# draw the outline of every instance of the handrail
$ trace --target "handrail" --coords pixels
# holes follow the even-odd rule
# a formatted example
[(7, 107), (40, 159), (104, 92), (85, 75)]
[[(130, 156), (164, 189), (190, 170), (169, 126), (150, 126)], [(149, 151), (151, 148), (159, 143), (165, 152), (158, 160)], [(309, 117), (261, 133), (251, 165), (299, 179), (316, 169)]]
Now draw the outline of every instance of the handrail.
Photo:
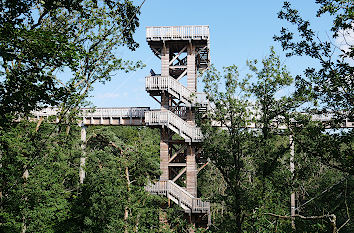
[[(81, 113), (78, 115), (81, 117), (124, 117), (143, 118), (145, 112), (150, 110), (150, 108), (148, 107), (124, 107), (120, 108), (92, 108), (94, 109), (88, 108), (81, 108)], [(32, 114), (36, 117), (45, 117), (57, 115), (59, 111), (59, 108), (53, 107), (49, 107), (43, 109), (39, 111), (33, 111)]]

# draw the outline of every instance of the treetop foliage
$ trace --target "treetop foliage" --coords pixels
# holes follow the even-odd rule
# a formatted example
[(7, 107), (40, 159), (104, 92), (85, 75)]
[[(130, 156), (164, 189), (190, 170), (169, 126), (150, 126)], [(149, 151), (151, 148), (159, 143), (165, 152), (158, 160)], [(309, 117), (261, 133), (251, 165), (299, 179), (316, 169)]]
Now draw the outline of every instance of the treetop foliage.
[[(125, 0), (119, 1), (97, 1), (86, 0), (82, 1), (1, 1), (0, 8), (2, 15), (0, 22), (0, 74), (1, 78), (0, 87), (0, 110), (3, 123), (9, 115), (30, 113), (30, 111), (47, 105), (52, 106), (63, 104), (72, 108), (82, 103), (96, 81), (109, 81), (116, 70), (122, 70), (127, 72), (141, 67), (141, 62), (136, 63), (124, 60), (117, 55), (116, 51), (121, 45), (133, 50), (139, 46), (133, 39), (133, 34), (139, 25), (138, 19), (139, 7), (133, 5), (132, 1)], [(65, 83), (61, 79), (60, 74), (64, 71), (71, 74), (71, 78)]]

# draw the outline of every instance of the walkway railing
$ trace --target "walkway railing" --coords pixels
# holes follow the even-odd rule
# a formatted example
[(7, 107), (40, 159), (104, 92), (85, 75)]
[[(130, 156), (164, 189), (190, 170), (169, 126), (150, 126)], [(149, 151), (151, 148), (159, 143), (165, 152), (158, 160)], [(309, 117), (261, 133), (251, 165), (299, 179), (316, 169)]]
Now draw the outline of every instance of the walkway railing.
[[(145, 125), (144, 120), (144, 113), (151, 109), (147, 107), (123, 107), (121, 108), (81, 108), (78, 117), (79, 117), (78, 122), (87, 125), (135, 125), (133, 126), (141, 125)], [(45, 108), (39, 111), (33, 111), (32, 114), (35, 119), (43, 118), (47, 118), (50, 116), (57, 116), (54, 122), (58, 122), (58, 118), (59, 108)]]
[(150, 108), (146, 107), (124, 107), (120, 108), (97, 108), (93, 109), (87, 108), (82, 108), (82, 114), (80, 115), (87, 117), (124, 117), (122, 118), (127, 117), (139, 118), (144, 117), (145, 112), (150, 110)]
[[(139, 118), (143, 118), (145, 112), (150, 110), (150, 108), (148, 107), (123, 107), (119, 108), (81, 108), (80, 111), (81, 109), (80, 117), (117, 117), (117, 118), (121, 117), (125, 118), (128, 117)], [(45, 108), (39, 111), (33, 111), (32, 114), (36, 117), (45, 117), (57, 115), (59, 109), (55, 107), (51, 108)]]
[(192, 125), (187, 122), (186, 122), (177, 115), (171, 112), (171, 111), (165, 110), (167, 111), (150, 111), (145, 113), (145, 121), (146, 125), (165, 125), (176, 133), (183, 137), (187, 141), (197, 142), (201, 142), (203, 139), (203, 137), (201, 129)]
[(187, 40), (191, 39), (196, 40), (208, 40), (209, 38), (209, 26), (207, 25), (202, 25), (196, 26), (192, 25), (194, 26), (169, 26), (147, 27), (146, 30), (146, 37), (147, 41), (156, 40)]

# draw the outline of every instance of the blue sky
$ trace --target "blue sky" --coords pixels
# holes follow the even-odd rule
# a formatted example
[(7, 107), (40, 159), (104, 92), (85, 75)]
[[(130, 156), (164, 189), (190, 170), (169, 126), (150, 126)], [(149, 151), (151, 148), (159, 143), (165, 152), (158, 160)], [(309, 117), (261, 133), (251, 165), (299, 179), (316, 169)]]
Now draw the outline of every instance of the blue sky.
[[(160, 73), (160, 60), (153, 55), (145, 39), (145, 27), (150, 26), (206, 25), (210, 26), (210, 39), (211, 61), (217, 68), (234, 64), (238, 66), (241, 71), (246, 71), (246, 59), (262, 59), (268, 54), (270, 46), (274, 46), (277, 53), (281, 56), (284, 63), (293, 75), (299, 74), (312, 62), (307, 58), (286, 58), (278, 43), (273, 41), (273, 36), (279, 33), (282, 26), (286, 27), (290, 26), (276, 17), (283, 4), (283, 0), (251, 0), (247, 1), (231, 0), (221, 0), (217, 1), (207, 0), (147, 0), (141, 9), (140, 26), (135, 35), (135, 39), (141, 46), (134, 52), (124, 49), (118, 51), (119, 55), (125, 59), (140, 60), (146, 64), (146, 68), (130, 73), (119, 73), (104, 85), (96, 84), (90, 100), (96, 107), (129, 107), (137, 106), (158, 108), (158, 104), (145, 92), (144, 81), (150, 69), (154, 69), (156, 73)], [(313, 0), (290, 0), (294, 7), (298, 9), (305, 18), (311, 20), (320, 36), (324, 37), (330, 33), (329, 26), (331, 22), (329, 17), (318, 19), (313, 15), (317, 8)], [(140, 4), (142, 0), (133, 2)]]

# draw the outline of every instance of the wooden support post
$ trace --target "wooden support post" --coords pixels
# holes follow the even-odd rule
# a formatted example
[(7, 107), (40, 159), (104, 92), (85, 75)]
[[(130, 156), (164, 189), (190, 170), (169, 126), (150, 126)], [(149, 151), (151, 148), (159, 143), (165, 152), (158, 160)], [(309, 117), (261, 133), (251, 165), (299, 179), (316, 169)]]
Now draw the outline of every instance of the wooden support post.
[(206, 166), (209, 164), (209, 161), (204, 164), (199, 168), (198, 169), (198, 173)]
[(174, 177), (172, 181), (175, 182), (186, 172), (186, 168), (182, 168), (184, 169), (181, 169), (179, 173)]
[(169, 75), (169, 48), (165, 43), (162, 49), (161, 60), (161, 76), (164, 77), (168, 77)]
[(177, 81), (178, 81), (186, 75), (188, 70), (187, 69), (185, 70), (184, 71), (177, 79)]
[(180, 52), (179, 50), (179, 53), (173, 57), (173, 58), (169, 63), (169, 65), (172, 65), (175, 60), (184, 52), (187, 47), (188, 46), (184, 46)]
[[(292, 175), (292, 180), (294, 176), (295, 165), (294, 164), (294, 159), (295, 149), (294, 144), (293, 135), (291, 135), (289, 136), (290, 150), (290, 171)], [(295, 230), (295, 193), (292, 187), (291, 198), (291, 224), (293, 229)]]
[(167, 93), (163, 93), (161, 96), (161, 111), (169, 110), (169, 100), (168, 95)]
[(153, 47), (150, 48), (155, 52), (157, 56), (161, 59), (161, 53)]
[(195, 46), (191, 43), (190, 43), (187, 50), (187, 88), (191, 90), (192, 92), (196, 92), (197, 90), (196, 73), (195, 54)]
[(83, 184), (83, 182), (85, 178), (85, 174), (86, 150), (86, 131), (87, 127), (83, 124), (81, 126), (81, 141), (82, 157), (80, 159), (80, 168), (79, 172), (80, 184)]
[(169, 178), (169, 168), (168, 166), (169, 162), (168, 143), (168, 129), (164, 128), (162, 128), (161, 131), (160, 150), (160, 169), (162, 173), (160, 177), (160, 180), (168, 180)]
[(177, 154), (181, 153), (184, 149), (185, 151), (186, 146), (185, 145), (183, 146), (178, 150), (170, 157), (169, 162), (170, 164), (173, 160), (174, 159), (179, 155)]
[(187, 147), (186, 166), (186, 187), (188, 192), (195, 197), (197, 197), (197, 175), (198, 171), (197, 167), (195, 151), (195, 147), (194, 147), (190, 145)]

